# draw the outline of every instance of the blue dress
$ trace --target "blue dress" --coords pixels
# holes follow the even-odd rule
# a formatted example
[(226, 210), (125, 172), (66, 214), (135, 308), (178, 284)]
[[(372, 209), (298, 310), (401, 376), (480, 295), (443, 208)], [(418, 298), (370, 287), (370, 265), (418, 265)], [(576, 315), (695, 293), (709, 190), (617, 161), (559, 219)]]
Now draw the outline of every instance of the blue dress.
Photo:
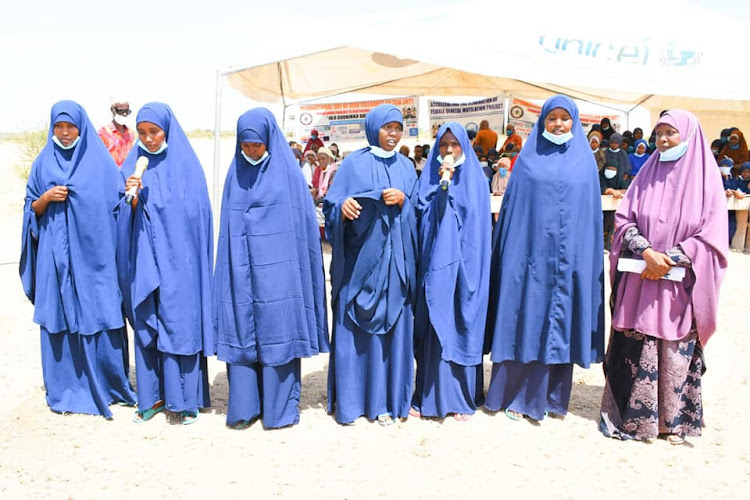
[[(489, 288), (491, 222), (489, 192), (486, 188), (484, 174), (471, 147), (465, 129), (458, 123), (450, 122), (440, 128), (426, 168), (419, 182), (419, 243), (420, 253), (418, 279), (419, 286), (415, 316), (415, 352), (417, 363), (416, 385), (412, 405), (424, 416), (444, 418), (449, 413), (472, 414), (483, 401), (483, 382), (482, 355)], [(441, 188), (438, 173), (443, 160), (438, 157), (440, 141), (448, 130), (459, 140), (463, 152), (449, 186), (445, 190)]]
[[(342, 162), (322, 206), (326, 217), (326, 235), (333, 248), (331, 268), (332, 305), (334, 321), (329, 366), (328, 393), (328, 409), (339, 423), (349, 423), (362, 416), (372, 420), (384, 415), (404, 418), (408, 416), (412, 393), (414, 369), (413, 332), (414, 328), (413, 299), (416, 283), (416, 219), (414, 207), (417, 195), (417, 178), (412, 163), (402, 155), (385, 153), (377, 147), (379, 129), (388, 122), (404, 123), (401, 114), (394, 106), (382, 105), (372, 109), (365, 120), (369, 146), (352, 153)], [(343, 219), (341, 208), (345, 200), (353, 196), (362, 207), (360, 217), (351, 221)], [(392, 187), (401, 190), (406, 196), (402, 207), (386, 205), (382, 199), (382, 191)]]
[(197, 415), (198, 409), (210, 406), (206, 356), (215, 353), (211, 297), (213, 250), (211, 209), (203, 170), (184, 132), (168, 106), (161, 103), (149, 103), (142, 107), (136, 118), (137, 123), (154, 123), (165, 132), (167, 149), (152, 154), (139, 142), (131, 151), (122, 166), (122, 175), (127, 179), (134, 171), (138, 157), (145, 157), (150, 161), (142, 179), (143, 188), (139, 194), (138, 203), (132, 208), (123, 201), (118, 208), (118, 269), (126, 313), (135, 333), (136, 387), (138, 399), (138, 410), (143, 412), (162, 400), (169, 411)]
[[(266, 108), (256, 108), (245, 113), (238, 120), (235, 154), (227, 175), (224, 187), (214, 283), (214, 306), (218, 358), (227, 363), (229, 398), (226, 423), (231, 426), (243, 425), (261, 415), (264, 427), (277, 428), (298, 423), (301, 385), (300, 359), (329, 351), (324, 273), (320, 239), (313, 201), (299, 166), (273, 116)], [(241, 153), (242, 142), (265, 144), (268, 153), (266, 157), (251, 162)]]
[[(508, 409), (541, 421), (546, 411), (564, 415), (567, 411), (572, 383), (573, 363), (586, 367), (602, 360), (604, 350), (603, 285), (603, 250), (601, 202), (597, 167), (580, 124), (575, 103), (567, 97), (555, 96), (544, 104), (541, 115), (517, 161), (505, 195), (494, 235), (486, 347), (491, 349), (491, 358), (494, 364), (485, 406), (491, 410)], [(572, 138), (562, 145), (555, 144), (543, 137), (544, 119), (554, 108), (564, 108), (573, 119)]]
[[(102, 415), (111, 419), (110, 403), (134, 404), (135, 399), (128, 378), (128, 355), (121, 296), (117, 284), (116, 251), (116, 223), (111, 211), (117, 203), (122, 183), (117, 167), (98, 137), (83, 108), (73, 101), (61, 101), (53, 106), (47, 145), (33, 163), (25, 197), (20, 273), (25, 293), (34, 306), (34, 321), (40, 325), (43, 375), (48, 405), (53, 411)], [(72, 123), (79, 129), (79, 139), (73, 148), (65, 149), (53, 142), (53, 126), (60, 122)], [(42, 216), (37, 216), (31, 205), (53, 186), (66, 186), (69, 194), (64, 202), (51, 202)]]

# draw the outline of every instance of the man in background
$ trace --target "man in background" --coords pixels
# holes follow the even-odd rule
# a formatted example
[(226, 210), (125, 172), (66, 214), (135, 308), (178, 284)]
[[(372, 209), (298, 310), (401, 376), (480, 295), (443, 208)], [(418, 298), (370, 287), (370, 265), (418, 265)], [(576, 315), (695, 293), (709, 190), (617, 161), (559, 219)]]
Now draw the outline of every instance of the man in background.
[(112, 121), (99, 129), (98, 134), (107, 149), (119, 167), (121, 166), (133, 145), (135, 137), (133, 132), (126, 126), (127, 118), (131, 113), (131, 109), (127, 100), (118, 98), (112, 98), (110, 110), (112, 114)]
[(490, 149), (495, 149), (498, 141), (498, 134), (489, 128), (489, 124), (488, 120), (482, 120), (480, 123), (479, 130), (476, 135), (473, 145), (474, 147), (478, 146), (482, 148), (482, 154), (487, 155)]

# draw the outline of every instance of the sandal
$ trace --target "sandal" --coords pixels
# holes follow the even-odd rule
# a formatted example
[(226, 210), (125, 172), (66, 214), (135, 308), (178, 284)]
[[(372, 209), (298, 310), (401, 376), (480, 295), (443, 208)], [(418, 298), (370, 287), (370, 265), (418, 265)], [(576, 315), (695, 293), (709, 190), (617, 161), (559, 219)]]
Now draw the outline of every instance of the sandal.
[(160, 412), (165, 408), (163, 401), (159, 401), (150, 408), (142, 412), (137, 410), (136, 410), (132, 419), (133, 423), (141, 423), (145, 422), (149, 420), (155, 415)]
[(384, 427), (390, 426), (391, 425), (395, 423), (395, 419), (389, 414), (385, 413), (383, 414), (378, 415), (377, 420), (379, 424), (380, 425)]
[(251, 424), (251, 420), (243, 420), (231, 425), (227, 425), (228, 428), (235, 430), (241, 430), (246, 428)]
[(685, 443), (686, 441), (685, 437), (681, 435), (675, 434), (671, 434), (667, 436), (667, 442), (672, 445), (680, 445)]
[(192, 424), (197, 420), (199, 416), (198, 412), (194, 412), (182, 411), (180, 414), (180, 422), (184, 425), (188, 425)]
[(456, 421), (463, 422), (470, 420), (471, 416), (470, 414), (453, 413), (453, 416)]
[(517, 421), (522, 419), (523, 415), (517, 412), (513, 411), (509, 409), (505, 409), (504, 412), (506, 416), (507, 417), (512, 420)]
[(413, 407), (411, 407), (409, 411), (409, 416), (416, 418), (422, 418), (422, 416), (421, 412), (417, 409)]

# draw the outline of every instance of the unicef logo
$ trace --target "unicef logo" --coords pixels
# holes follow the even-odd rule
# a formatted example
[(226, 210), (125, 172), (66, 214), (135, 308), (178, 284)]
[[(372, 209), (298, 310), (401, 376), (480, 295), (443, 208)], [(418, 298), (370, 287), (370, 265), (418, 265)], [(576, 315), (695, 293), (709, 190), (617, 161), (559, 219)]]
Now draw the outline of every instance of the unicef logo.
[(513, 106), (509, 111), (510, 116), (515, 119), (519, 119), (524, 115), (524, 111), (522, 107), (520, 106)]
[(307, 126), (311, 124), (312, 124), (313, 120), (312, 114), (308, 113), (302, 113), (300, 116), (300, 120), (301, 124)]

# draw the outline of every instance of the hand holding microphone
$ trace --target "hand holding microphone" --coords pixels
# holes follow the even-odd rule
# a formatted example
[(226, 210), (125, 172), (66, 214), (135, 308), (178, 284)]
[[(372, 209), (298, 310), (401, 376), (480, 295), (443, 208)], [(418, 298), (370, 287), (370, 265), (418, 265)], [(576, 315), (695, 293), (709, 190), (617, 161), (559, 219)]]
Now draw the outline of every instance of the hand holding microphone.
[(448, 153), (443, 159), (443, 163), (441, 167), (441, 178), (440, 183), (442, 190), (447, 190), (452, 178), (454, 170), (455, 159), (452, 153)]
[[(131, 186), (126, 192), (125, 200), (126, 204), (131, 204), (136, 197), (138, 188), (140, 184), (140, 180), (145, 170), (147, 169), (149, 162), (148, 158), (144, 156), (140, 156), (137, 161), (134, 174), (127, 180), (131, 182)], [(132, 184), (133, 178), (139, 182), (136, 184)]]

